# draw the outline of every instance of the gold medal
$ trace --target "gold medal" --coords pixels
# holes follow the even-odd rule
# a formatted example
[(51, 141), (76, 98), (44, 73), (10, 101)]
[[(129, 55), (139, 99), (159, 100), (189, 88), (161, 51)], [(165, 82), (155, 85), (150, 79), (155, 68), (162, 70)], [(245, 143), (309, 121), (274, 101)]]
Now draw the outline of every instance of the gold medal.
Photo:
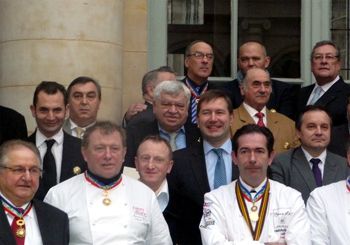
[(106, 196), (103, 200), (103, 204), (106, 206), (109, 206), (111, 204), (111, 200), (107, 197)]
[(259, 218), (258, 212), (249, 212), (249, 217), (251, 221), (256, 222), (260, 219)]
[(16, 221), (16, 225), (20, 227), (18, 228), (17, 228), (16, 232), (16, 236), (20, 238), (24, 238), (25, 236), (25, 229), (23, 227), (25, 223), (23, 219), (22, 218)]

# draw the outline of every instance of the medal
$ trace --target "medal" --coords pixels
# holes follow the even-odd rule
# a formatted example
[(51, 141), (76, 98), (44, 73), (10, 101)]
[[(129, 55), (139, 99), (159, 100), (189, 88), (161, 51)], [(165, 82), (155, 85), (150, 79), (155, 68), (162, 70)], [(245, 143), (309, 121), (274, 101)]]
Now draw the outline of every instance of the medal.
[(105, 185), (101, 183), (97, 180), (90, 176), (86, 170), (84, 174), (87, 181), (94, 186), (103, 190), (103, 195), (102, 204), (106, 206), (107, 206), (111, 205), (112, 201), (109, 197), (109, 191), (120, 184), (122, 180), (122, 177), (121, 177), (112, 183), (108, 185)]
[(16, 221), (17, 226), (19, 226), (16, 230), (16, 236), (20, 238), (24, 238), (25, 236), (25, 229), (23, 227), (25, 223), (23, 219), (24, 218), (21, 218)]
[(249, 212), (249, 216), (251, 221), (256, 222), (260, 219), (259, 218), (258, 212), (254, 211), (250, 211), (252, 212)]
[(254, 212), (256, 212), (258, 210), (257, 205), (256, 207), (254, 202), (252, 208), (251, 206), (251, 211)]

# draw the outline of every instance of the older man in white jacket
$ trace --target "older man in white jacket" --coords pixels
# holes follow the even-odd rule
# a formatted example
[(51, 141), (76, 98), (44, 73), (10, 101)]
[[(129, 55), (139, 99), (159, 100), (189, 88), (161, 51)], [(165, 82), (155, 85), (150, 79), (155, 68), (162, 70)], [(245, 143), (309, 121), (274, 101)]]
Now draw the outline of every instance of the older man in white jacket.
[[(307, 213), (308, 213), (311, 225), (311, 234), (312, 244), (317, 245), (341, 245), (350, 243), (350, 176), (345, 180), (317, 188), (311, 193), (307, 203)], [(348, 164), (350, 167), (350, 140), (347, 141), (347, 158)]]
[(121, 174), (122, 163), (125, 155), (125, 140), (122, 128), (110, 122), (98, 122), (85, 132), (82, 143), (82, 152), (88, 166), (88, 170), (82, 174), (61, 183), (50, 190), (44, 200), (68, 213), (70, 228), (70, 245), (92, 244), (96, 245), (135, 244), (163, 245), (172, 244), (168, 228), (161, 212), (154, 192), (142, 183), (138, 181)]
[(238, 166), (240, 173), (239, 179), (230, 184), (210, 192), (205, 195), (205, 200), (200, 228), (203, 244), (218, 245), (230, 244), (235, 245), (281, 244), (294, 245), (307, 245), (311, 244), (310, 237), (310, 228), (301, 194), (297, 191), (291, 188), (267, 178), (267, 168), (271, 164), (274, 154), (272, 150), (274, 141), (272, 133), (267, 128), (254, 125), (247, 125), (236, 131), (233, 139), (234, 151), (232, 155), (234, 163)]

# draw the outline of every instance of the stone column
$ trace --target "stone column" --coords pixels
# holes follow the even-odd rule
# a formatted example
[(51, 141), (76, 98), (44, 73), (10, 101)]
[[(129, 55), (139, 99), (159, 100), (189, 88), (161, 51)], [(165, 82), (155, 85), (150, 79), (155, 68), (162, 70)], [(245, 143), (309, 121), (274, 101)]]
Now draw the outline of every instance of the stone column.
[(99, 119), (108, 119), (119, 122), (122, 114), (122, 76), (123, 36), (123, 0), (52, 0), (48, 1), (38, 0), (1, 0), (0, 5), (0, 104), (13, 108), (25, 115), (29, 131), (34, 130), (35, 122), (32, 117), (29, 109), (35, 87), (38, 83), (44, 80), (55, 81), (67, 85), (75, 78), (79, 76), (90, 76), (98, 80), (102, 87), (102, 102), (99, 114)]

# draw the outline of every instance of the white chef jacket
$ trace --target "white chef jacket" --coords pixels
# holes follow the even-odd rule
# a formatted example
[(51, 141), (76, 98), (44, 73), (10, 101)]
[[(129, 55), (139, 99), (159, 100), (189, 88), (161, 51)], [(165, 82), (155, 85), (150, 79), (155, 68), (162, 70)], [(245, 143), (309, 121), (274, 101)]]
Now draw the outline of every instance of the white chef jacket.
[(345, 181), (340, 181), (335, 183), (320, 187), (311, 192), (310, 196), (307, 202), (307, 211), (311, 226), (311, 234), (312, 244), (319, 245), (337, 245), (350, 244), (350, 192), (347, 190)]
[(249, 228), (242, 214), (238, 205), (235, 190), (236, 181), (205, 194), (204, 201), (203, 215), (200, 224), (201, 235), (203, 244), (218, 245), (230, 244), (233, 245), (254, 245), (263, 244), (267, 242), (285, 242), (289, 245), (311, 245), (310, 234), (310, 227), (306, 212), (304, 203), (300, 193), (293, 189), (270, 179), (270, 193), (265, 220), (259, 241), (254, 241)]
[(84, 174), (80, 174), (57, 185), (50, 189), (44, 201), (62, 210), (68, 214), (70, 229), (70, 245), (75, 245), (92, 244), (96, 245), (135, 244), (172, 244), (168, 227), (161, 212), (154, 192), (145, 185), (138, 181), (123, 175), (121, 183), (109, 191), (108, 197), (112, 201), (109, 206), (103, 205), (103, 190), (86, 181)]

